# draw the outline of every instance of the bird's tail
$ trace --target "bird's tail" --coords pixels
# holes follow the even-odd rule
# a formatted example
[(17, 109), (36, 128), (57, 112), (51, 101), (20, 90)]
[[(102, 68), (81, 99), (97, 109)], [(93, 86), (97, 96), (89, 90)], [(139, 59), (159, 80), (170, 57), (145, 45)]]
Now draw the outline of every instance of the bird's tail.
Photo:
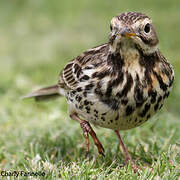
[(35, 91), (29, 94), (28, 94), (21, 99), (33, 98), (37, 101), (50, 100), (48, 99), (56, 98), (62, 95), (59, 94), (59, 89), (58, 85), (54, 85), (52, 86), (46, 87)]

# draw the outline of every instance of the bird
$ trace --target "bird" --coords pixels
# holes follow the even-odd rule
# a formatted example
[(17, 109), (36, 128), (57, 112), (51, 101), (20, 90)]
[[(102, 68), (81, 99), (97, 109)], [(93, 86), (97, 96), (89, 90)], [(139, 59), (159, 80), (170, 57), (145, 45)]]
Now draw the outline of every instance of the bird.
[(65, 96), (67, 100), (69, 116), (74, 120), (80, 123), (86, 143), (86, 154), (88, 154), (90, 145), (89, 138), (90, 134), (99, 153), (104, 156), (105, 151), (101, 143), (91, 125), (111, 129), (117, 134), (125, 159), (125, 164), (131, 163), (135, 171), (138, 169), (131, 157), (123, 141), (119, 131), (131, 129), (139, 126), (146, 122), (161, 109), (165, 101), (171, 92), (174, 80), (174, 71), (172, 66), (162, 54), (158, 48), (159, 40), (151, 19), (146, 14), (138, 12), (125, 12), (113, 17), (110, 23), (110, 31), (108, 41), (103, 44), (87, 50), (75, 58), (68, 62), (58, 77), (58, 81), (56, 85), (51, 86), (37, 90), (25, 96), (25, 98), (35, 98), (36, 101), (49, 99), (56, 97)]

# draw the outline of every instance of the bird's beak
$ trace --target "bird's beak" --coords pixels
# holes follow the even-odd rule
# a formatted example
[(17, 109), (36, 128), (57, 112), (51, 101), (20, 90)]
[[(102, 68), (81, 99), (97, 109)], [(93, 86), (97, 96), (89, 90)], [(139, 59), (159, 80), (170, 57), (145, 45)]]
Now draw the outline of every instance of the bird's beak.
[(118, 36), (122, 36), (130, 38), (133, 36), (137, 36), (138, 35), (127, 27), (123, 28), (118, 34)]

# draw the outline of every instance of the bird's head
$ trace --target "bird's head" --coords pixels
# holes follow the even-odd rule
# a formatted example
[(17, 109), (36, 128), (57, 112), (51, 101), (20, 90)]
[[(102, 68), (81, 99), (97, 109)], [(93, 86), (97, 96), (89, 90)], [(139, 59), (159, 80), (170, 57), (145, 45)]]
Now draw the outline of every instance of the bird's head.
[(135, 12), (126, 12), (116, 16), (111, 20), (110, 29), (111, 30), (109, 38), (109, 42), (111, 46), (111, 50), (115, 52), (116, 51), (123, 46), (128, 44), (135, 47), (139, 49), (145, 54), (149, 54), (153, 53), (157, 50), (157, 46), (159, 41), (154, 27), (150, 18), (144, 14)]

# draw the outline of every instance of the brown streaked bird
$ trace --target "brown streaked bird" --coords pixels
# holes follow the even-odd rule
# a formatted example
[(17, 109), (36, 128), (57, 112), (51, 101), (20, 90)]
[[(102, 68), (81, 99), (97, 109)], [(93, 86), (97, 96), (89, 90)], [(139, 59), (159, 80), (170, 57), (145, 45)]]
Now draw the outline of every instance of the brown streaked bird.
[(38, 90), (26, 96), (27, 99), (33, 97), (38, 100), (48, 99), (55, 96), (65, 96), (68, 104), (70, 117), (80, 123), (86, 142), (86, 151), (88, 154), (89, 148), (89, 134), (90, 134), (100, 154), (104, 155), (104, 149), (96, 135), (90, 124), (114, 130), (118, 137), (125, 157), (125, 163), (132, 162), (134, 170), (137, 170), (136, 164), (132, 161), (127, 149), (124, 144), (118, 130), (125, 130), (137, 127), (149, 120), (154, 114), (160, 110), (164, 103), (164, 100), (168, 97), (171, 90), (174, 78), (174, 72), (172, 67), (158, 49), (158, 38), (154, 27), (150, 18), (144, 14), (135, 12), (126, 12), (114, 17), (111, 21), (109, 39), (108, 43), (95, 47), (84, 52), (79, 56), (75, 58), (67, 64), (60, 74), (58, 83), (56, 85)]

